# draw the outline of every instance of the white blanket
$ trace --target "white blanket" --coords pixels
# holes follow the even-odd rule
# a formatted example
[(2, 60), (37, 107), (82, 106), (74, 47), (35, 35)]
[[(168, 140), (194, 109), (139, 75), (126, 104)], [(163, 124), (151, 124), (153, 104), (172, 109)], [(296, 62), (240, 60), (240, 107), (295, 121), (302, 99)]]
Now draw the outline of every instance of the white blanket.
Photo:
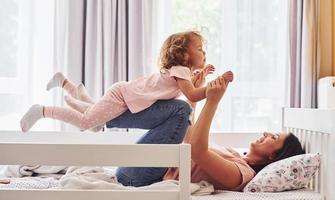
[(5, 176), (11, 178), (17, 178), (31, 176), (46, 177), (50, 177), (59, 178), (63, 175), (65, 174), (67, 167), (65, 166), (51, 166), (37, 165), (33, 166), (25, 165), (8, 165), (10, 166), (5, 166), (4, 173)]
[[(125, 190), (177, 190), (179, 182), (175, 180), (167, 180), (159, 182), (146, 186), (141, 187), (137, 187), (123, 186), (122, 184), (118, 183), (116, 177), (112, 174), (100, 167), (69, 167), (67, 173), (60, 180), (60, 184), (62, 188), (73, 189), (102, 189)], [(206, 181), (202, 181), (198, 183), (191, 183), (190, 190), (191, 195), (208, 195), (214, 193), (214, 186)]]
[[(10, 178), (10, 184), (0, 184), (0, 188), (41, 189), (55, 188), (74, 189), (102, 189), (125, 190), (177, 190), (179, 182), (175, 180), (167, 180), (155, 183), (151, 185), (140, 187), (134, 187), (124, 186), (116, 181), (117, 179), (114, 174), (102, 167), (75, 167), (73, 166), (68, 168), (60, 166), (61, 167), (45, 166), (11, 166), (6, 170), (6, 174), (16, 178)], [(191, 195), (208, 195), (213, 193), (214, 189), (213, 185), (205, 181), (202, 181), (198, 183), (191, 183), (190, 188)], [(66, 169), (66, 174), (61, 176), (59, 180), (52, 176), (52, 172), (56, 173), (58, 174)], [(15, 177), (30, 176), (34, 173), (39, 175), (39, 177), (31, 177), (17, 178)], [(37, 173), (41, 171), (41, 175)]]

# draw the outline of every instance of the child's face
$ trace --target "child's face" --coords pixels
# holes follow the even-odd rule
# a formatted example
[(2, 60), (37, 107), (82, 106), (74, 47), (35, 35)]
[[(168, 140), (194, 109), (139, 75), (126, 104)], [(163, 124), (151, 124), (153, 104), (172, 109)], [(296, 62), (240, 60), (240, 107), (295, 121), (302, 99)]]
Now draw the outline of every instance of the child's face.
[(203, 49), (203, 45), (202, 41), (199, 37), (195, 36), (191, 36), (191, 41), (188, 48), (189, 59), (188, 61), (192, 66), (195, 69), (200, 69), (204, 67), (205, 61), (205, 53)]

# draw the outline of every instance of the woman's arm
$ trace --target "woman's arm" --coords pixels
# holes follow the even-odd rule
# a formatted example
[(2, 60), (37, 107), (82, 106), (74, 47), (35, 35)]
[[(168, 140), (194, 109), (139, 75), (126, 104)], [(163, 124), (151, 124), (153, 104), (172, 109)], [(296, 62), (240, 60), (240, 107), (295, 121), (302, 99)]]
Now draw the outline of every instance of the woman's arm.
[(197, 73), (192, 77), (192, 81), (189, 81), (184, 79), (176, 78), (177, 82), (178, 85), (183, 94), (186, 96), (189, 101), (194, 102), (200, 101), (206, 97), (205, 93), (206, 91), (206, 87), (203, 87), (204, 81), (205, 83), (205, 78), (208, 74), (212, 74), (215, 69), (213, 65), (209, 64), (207, 64), (204, 68)]
[(195, 162), (213, 178), (227, 188), (234, 188), (238, 186), (242, 181), (242, 176), (239, 169), (234, 162), (227, 160), (223, 158), (215, 152), (210, 150), (208, 147), (209, 136), (209, 132), (212, 121), (219, 102), (225, 91), (227, 86), (228, 82), (225, 81), (223, 77), (220, 77), (215, 80), (209, 83), (207, 87), (206, 93), (207, 99), (205, 104), (203, 108), (197, 121), (192, 128), (189, 128), (190, 134), (190, 143), (192, 146), (191, 150), (192, 160)]

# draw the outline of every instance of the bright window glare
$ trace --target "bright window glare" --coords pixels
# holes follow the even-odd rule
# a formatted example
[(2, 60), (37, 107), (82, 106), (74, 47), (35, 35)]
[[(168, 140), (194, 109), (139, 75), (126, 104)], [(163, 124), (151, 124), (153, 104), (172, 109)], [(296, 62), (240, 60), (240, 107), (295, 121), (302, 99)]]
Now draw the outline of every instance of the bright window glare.
[[(45, 89), (45, 85), (53, 68), (53, 22), (54, 0), (1, 0), (0, 3), (0, 67), (0, 102), (2, 106), (0, 108), (0, 130), (20, 130), (19, 121), (23, 115), (31, 105), (36, 103), (43, 104), (52, 105), (53, 99), (52, 93), (47, 93)], [(47, 130), (54, 127), (54, 123), (50, 121), (43, 123), (38, 123), (32, 130)]]
[[(200, 30), (206, 39), (206, 50), (207, 62), (213, 64), (216, 68), (216, 72), (207, 79), (209, 80), (213, 79), (227, 70), (233, 70), (236, 79), (230, 85), (225, 95), (215, 116), (215, 121), (211, 127), (212, 131), (228, 131), (243, 132), (271, 130), (279, 130), (281, 122), (281, 107), (285, 105), (285, 75), (287, 66), (287, 2), (278, 0), (254, 0), (250, 1), (236, 0), (196, 0), (192, 1), (178, 0), (174, 0), (172, 12), (173, 22), (173, 32), (177, 32), (192, 29)], [(201, 104), (199, 104), (197, 111), (201, 110)]]

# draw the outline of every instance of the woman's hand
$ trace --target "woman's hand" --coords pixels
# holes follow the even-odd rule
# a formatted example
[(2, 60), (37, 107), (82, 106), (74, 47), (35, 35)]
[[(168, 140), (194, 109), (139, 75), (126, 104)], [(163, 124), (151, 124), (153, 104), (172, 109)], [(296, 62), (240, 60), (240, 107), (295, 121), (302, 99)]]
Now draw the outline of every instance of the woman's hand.
[(215, 71), (215, 67), (213, 65), (209, 64), (208, 64), (201, 70), (194, 71), (193, 75), (191, 79), (194, 86), (195, 87), (197, 88), (202, 86), (204, 85), (206, 76), (213, 73)]
[(0, 184), (9, 184), (10, 182), (10, 180), (8, 179), (0, 179)]
[(212, 81), (207, 84), (206, 93), (206, 97), (208, 102), (213, 102), (218, 103), (221, 99), (226, 90), (227, 87), (229, 83), (229, 81), (226, 81), (224, 77), (223, 76), (219, 76), (219, 77)]

